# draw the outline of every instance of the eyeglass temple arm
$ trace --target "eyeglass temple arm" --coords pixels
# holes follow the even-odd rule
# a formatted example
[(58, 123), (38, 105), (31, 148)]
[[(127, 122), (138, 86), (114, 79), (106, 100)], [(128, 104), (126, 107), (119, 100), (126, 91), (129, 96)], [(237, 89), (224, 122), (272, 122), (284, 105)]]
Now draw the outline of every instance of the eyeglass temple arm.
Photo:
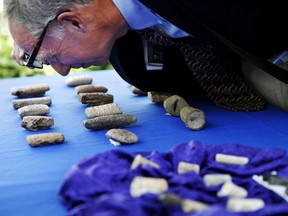
[(30, 65), (28, 64), (33, 64), (33, 63), (35, 60), (42, 44), (43, 42), (43, 40), (44, 38), (49, 25), (52, 20), (50, 20), (46, 25), (43, 30), (43, 32), (42, 32), (38, 41), (35, 47), (35, 48), (32, 53), (27, 64)]

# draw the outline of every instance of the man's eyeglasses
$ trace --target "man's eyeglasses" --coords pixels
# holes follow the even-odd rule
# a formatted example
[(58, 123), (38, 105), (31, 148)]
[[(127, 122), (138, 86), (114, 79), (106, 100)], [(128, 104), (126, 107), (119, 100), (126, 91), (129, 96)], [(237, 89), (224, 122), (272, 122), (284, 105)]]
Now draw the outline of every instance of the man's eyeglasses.
[(55, 19), (55, 18), (49, 21), (44, 28), (42, 33), (41, 34), (37, 43), (31, 55), (31, 57), (29, 54), (25, 53), (24, 56), (24, 65), (31, 69), (36, 69), (34, 68), (42, 69), (43, 67), (43, 63), (35, 58), (37, 57), (37, 56), (40, 49), (46, 33), (50, 23)]

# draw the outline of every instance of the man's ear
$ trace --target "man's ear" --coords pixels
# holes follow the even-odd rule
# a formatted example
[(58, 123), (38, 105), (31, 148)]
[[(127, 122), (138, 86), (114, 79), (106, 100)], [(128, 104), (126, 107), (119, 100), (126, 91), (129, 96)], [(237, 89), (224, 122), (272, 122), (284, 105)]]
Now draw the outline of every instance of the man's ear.
[(57, 20), (59, 22), (64, 26), (68, 28), (70, 28), (79, 32), (84, 32), (86, 29), (86, 24), (83, 18), (79, 12), (75, 11), (65, 11), (67, 12), (63, 12), (58, 15)]

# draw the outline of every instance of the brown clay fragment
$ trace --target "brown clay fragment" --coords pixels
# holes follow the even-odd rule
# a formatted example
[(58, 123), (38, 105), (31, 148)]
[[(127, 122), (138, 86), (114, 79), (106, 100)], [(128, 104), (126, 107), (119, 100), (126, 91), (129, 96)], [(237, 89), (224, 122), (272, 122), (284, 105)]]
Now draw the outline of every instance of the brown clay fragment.
[(85, 84), (87, 85), (83, 85), (77, 86), (76, 85), (75, 90), (77, 94), (84, 93), (102, 92), (105, 93), (109, 90), (104, 86), (99, 85)]
[(26, 138), (27, 143), (31, 146), (33, 147), (42, 146), (57, 144), (60, 144), (64, 142), (65, 138), (63, 133), (41, 133), (43, 134), (28, 135)]
[(39, 104), (43, 104), (49, 106), (50, 106), (52, 102), (50, 97), (37, 97), (35, 98), (27, 98), (14, 100), (13, 99), (12, 104), (15, 109), (18, 109), (25, 106), (30, 105)]
[(113, 115), (101, 116), (86, 120), (83, 121), (84, 126), (88, 129), (95, 130), (109, 129), (116, 128), (124, 127), (136, 122), (137, 120), (136, 116), (135, 115), (127, 114), (117, 114)]
[(100, 105), (86, 108), (85, 111), (86, 116), (89, 118), (93, 118), (98, 116), (102, 116), (116, 114), (121, 114), (122, 112), (122, 111), (116, 103), (110, 103), (108, 104)]
[(113, 103), (114, 98), (113, 95), (106, 93), (99, 92), (95, 92), (93, 93), (80, 93), (78, 96), (79, 102), (83, 103), (81, 104), (86, 104), (92, 106), (102, 105), (104, 104)]
[(171, 93), (163, 92), (149, 91), (148, 93), (148, 97), (151, 102), (156, 103), (163, 103), (165, 100), (166, 99), (171, 96)]
[(113, 139), (112, 140), (120, 143), (129, 144), (137, 143), (139, 139), (138, 139), (137, 135), (127, 130), (121, 129), (109, 129), (111, 130), (107, 131), (106, 135), (109, 139)]
[(22, 118), (25, 116), (32, 116), (39, 115), (41, 116), (46, 115), (50, 113), (50, 110), (48, 106), (43, 104), (32, 104), (34, 105), (30, 105), (19, 108), (18, 111), (19, 116)]
[(54, 121), (52, 117), (44, 116), (25, 116), (22, 120), (21, 124), (19, 125), (28, 130), (35, 131), (47, 129), (54, 125)]
[(33, 97), (44, 96), (46, 92), (46, 91), (50, 90), (50, 88), (48, 84), (44, 83), (43, 84), (31, 85), (22, 86), (16, 87), (11, 88), (10, 93), (11, 91), (11, 94), (16, 96), (19, 98), (24, 98)]

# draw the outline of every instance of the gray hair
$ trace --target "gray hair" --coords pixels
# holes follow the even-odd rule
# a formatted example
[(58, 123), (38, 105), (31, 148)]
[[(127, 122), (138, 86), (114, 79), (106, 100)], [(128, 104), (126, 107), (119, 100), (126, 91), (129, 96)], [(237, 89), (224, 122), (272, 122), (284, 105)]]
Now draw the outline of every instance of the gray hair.
[[(72, 8), (77, 9), (91, 3), (94, 0), (4, 0), (4, 15), (10, 20), (14, 20), (22, 26), (28, 29), (33, 36), (38, 36), (42, 31), (44, 27), (50, 20), (55, 18), (59, 13)], [(57, 37), (61, 37), (62, 33), (62, 29), (58, 27), (57, 29), (52, 30), (52, 34)]]

